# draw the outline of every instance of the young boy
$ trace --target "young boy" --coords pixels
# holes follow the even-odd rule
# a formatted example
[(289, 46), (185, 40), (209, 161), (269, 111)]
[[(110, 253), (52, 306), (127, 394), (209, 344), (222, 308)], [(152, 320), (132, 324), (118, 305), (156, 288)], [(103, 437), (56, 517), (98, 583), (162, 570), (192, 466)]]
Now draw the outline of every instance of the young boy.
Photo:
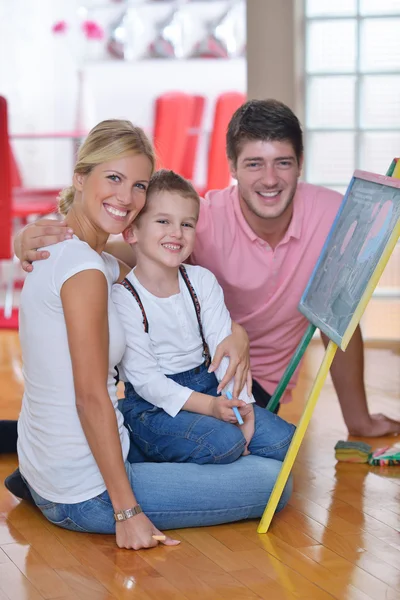
[[(227, 362), (226, 357), (215, 373), (209, 373), (208, 366), (219, 342), (231, 333), (231, 319), (225, 304), (222, 290), (213, 274), (205, 268), (181, 264), (191, 255), (195, 240), (195, 229), (199, 212), (199, 198), (191, 183), (171, 171), (161, 170), (154, 175), (149, 185), (145, 207), (132, 225), (124, 234), (125, 240), (135, 248), (136, 266), (122, 283), (113, 287), (113, 298), (126, 332), (127, 347), (119, 369), (120, 378), (125, 382), (125, 399), (122, 404), (125, 423), (131, 433), (132, 440), (149, 460), (160, 462), (230, 463), (246, 453), (283, 460), (295, 428), (274, 414), (254, 405), (254, 400), (244, 387), (238, 399), (230, 400), (218, 393), (232, 391), (232, 383), (221, 391), (219, 384), (226, 372)], [(239, 426), (232, 407), (237, 407), (245, 424)]]

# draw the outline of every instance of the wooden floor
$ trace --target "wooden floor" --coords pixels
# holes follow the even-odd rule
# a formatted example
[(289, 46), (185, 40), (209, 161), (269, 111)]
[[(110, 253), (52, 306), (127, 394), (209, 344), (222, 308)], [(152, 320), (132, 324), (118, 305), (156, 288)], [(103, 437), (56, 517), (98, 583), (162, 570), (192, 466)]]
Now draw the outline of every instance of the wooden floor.
[[(214, 599), (245, 600), (261, 598), (272, 600), (290, 599), (391, 600), (400, 599), (400, 467), (380, 468), (335, 463), (333, 447), (338, 439), (346, 439), (346, 432), (331, 383), (327, 382), (295, 467), (295, 490), (288, 507), (275, 518), (268, 535), (257, 535), (255, 521), (208, 528), (174, 531), (173, 535), (183, 541), (179, 547), (136, 552), (117, 550), (113, 537), (68, 532), (51, 525), (33, 508), (11, 496), (0, 483), (0, 600), (48, 599), (71, 600), (141, 599), (145, 600)], [(366, 356), (366, 376), (371, 408), (400, 418), (400, 356), (398, 351), (368, 348)], [(0, 332), (0, 417), (13, 419), (18, 415), (22, 386), (20, 354), (17, 335), (13, 332)], [(281, 414), (295, 423), (301, 412), (306, 391), (310, 386), (322, 354), (320, 344), (314, 344), (309, 350), (294, 403), (285, 407)], [(16, 467), (16, 456), (0, 456), (0, 481)], [(383, 440), (374, 440), (375, 448), (383, 444)]]

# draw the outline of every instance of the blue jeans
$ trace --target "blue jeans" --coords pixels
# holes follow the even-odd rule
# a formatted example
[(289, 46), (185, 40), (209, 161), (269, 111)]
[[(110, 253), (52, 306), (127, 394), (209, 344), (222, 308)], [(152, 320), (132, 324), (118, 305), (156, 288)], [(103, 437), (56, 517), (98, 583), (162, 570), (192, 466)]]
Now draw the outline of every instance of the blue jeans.
[[(146, 459), (155, 462), (193, 462), (199, 464), (228, 464), (234, 462), (242, 455), (246, 441), (241, 431), (236, 425), (222, 421), (213, 417), (183, 410), (173, 418), (162, 409), (156, 407), (139, 396), (129, 382), (125, 386), (125, 398), (119, 405), (124, 416), (125, 424), (131, 434), (131, 453), (128, 458), (130, 462)], [(255, 431), (248, 448), (251, 454), (283, 461), (295, 430), (294, 426), (274, 414), (254, 404), (255, 422)], [(217, 396), (218, 381), (213, 373), (208, 373), (207, 368), (203, 365), (182, 373), (167, 376), (181, 385), (202, 393)], [(139, 451), (139, 459), (134, 455)]]
[[(146, 514), (157, 528), (163, 530), (190, 527), (208, 526), (248, 519), (259, 518), (263, 513), (282, 465), (282, 463), (276, 460), (248, 455), (228, 465), (207, 465), (168, 463), (126, 463), (126, 471), (138, 502)], [(107, 491), (94, 498), (75, 504), (64, 504), (51, 502), (38, 495), (28, 484), (35, 503), (49, 521), (63, 528), (75, 531), (108, 534), (115, 533), (115, 524), (112, 505)], [(290, 477), (276, 509), (281, 510), (289, 500), (292, 489), (292, 481)]]

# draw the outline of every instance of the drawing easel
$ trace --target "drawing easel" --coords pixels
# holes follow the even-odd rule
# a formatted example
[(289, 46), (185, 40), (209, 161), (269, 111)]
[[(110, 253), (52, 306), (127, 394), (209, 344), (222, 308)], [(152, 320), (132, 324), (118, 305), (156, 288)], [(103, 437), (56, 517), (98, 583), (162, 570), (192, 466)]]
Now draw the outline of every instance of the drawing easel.
[(299, 363), (317, 327), (327, 335), (330, 340), (300, 420), (280, 472), (258, 528), (258, 534), (267, 532), (305, 434), (317, 401), (338, 347), (345, 351), (394, 248), (400, 236), (400, 160), (394, 159), (385, 177), (361, 171), (355, 172), (332, 227), (299, 305), (299, 310), (306, 316), (310, 323), (267, 408), (273, 411)]
[[(286, 390), (287, 386), (299, 364), (317, 328), (313, 323), (310, 323), (299, 344), (278, 385), (267, 406), (267, 409), (274, 412), (278, 405), (281, 398)], [(400, 159), (394, 158), (386, 174), (387, 177), (391, 177), (400, 178)]]

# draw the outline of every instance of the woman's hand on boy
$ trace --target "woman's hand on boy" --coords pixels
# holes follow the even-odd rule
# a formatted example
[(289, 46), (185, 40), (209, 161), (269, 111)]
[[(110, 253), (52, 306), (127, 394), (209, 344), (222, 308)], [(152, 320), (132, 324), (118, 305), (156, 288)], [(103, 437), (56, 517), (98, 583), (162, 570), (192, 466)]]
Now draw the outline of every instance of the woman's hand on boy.
[(72, 236), (72, 231), (65, 222), (52, 219), (41, 219), (34, 223), (29, 224), (20, 231), (16, 236), (14, 242), (14, 252), (21, 262), (21, 266), (27, 273), (33, 270), (32, 262), (47, 259), (50, 255), (48, 251), (38, 251), (38, 248), (49, 246), (71, 238)]
[(245, 384), (247, 384), (247, 390), (249, 395), (251, 395), (252, 385), (252, 377), (250, 368), (249, 339), (247, 333), (244, 328), (236, 323), (232, 322), (232, 334), (228, 336), (217, 346), (216, 351), (208, 372), (213, 372), (219, 365), (224, 356), (229, 357), (229, 366), (225, 374), (218, 387), (219, 394), (234, 377), (233, 397), (238, 397)]
[[(171, 538), (161, 533), (143, 512), (131, 518), (121, 522), (116, 523), (116, 542), (118, 547), (137, 550), (157, 546), (160, 542), (165, 545), (177, 545), (181, 542)], [(156, 540), (153, 536), (165, 537), (165, 540)]]

